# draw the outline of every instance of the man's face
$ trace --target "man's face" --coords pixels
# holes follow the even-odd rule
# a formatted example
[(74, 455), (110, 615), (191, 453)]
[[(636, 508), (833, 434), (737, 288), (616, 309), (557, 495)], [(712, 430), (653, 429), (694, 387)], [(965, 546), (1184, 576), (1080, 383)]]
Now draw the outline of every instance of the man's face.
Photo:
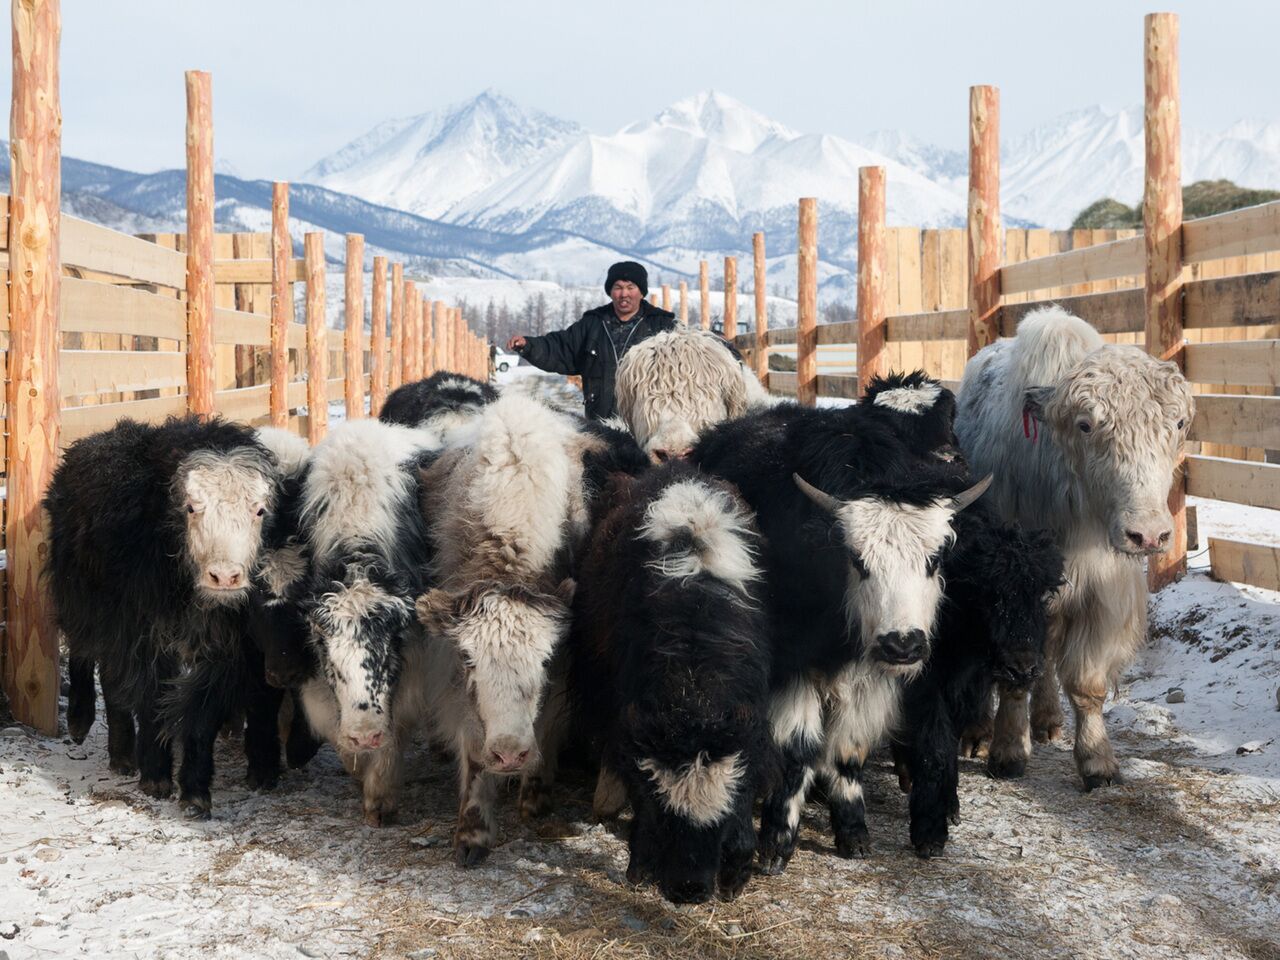
[(621, 316), (626, 316), (636, 311), (642, 299), (642, 295), (639, 287), (631, 281), (623, 280), (617, 280), (610, 289), (610, 295), (616, 312)]

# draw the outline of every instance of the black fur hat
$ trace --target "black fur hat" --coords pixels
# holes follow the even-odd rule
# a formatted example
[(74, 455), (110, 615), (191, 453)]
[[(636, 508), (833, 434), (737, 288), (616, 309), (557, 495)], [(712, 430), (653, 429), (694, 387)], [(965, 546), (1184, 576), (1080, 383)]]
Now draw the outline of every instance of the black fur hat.
[(631, 281), (640, 289), (642, 297), (648, 295), (648, 284), (647, 271), (642, 264), (632, 261), (624, 261), (613, 264), (609, 267), (605, 284), (605, 292), (611, 294), (612, 287), (619, 280)]

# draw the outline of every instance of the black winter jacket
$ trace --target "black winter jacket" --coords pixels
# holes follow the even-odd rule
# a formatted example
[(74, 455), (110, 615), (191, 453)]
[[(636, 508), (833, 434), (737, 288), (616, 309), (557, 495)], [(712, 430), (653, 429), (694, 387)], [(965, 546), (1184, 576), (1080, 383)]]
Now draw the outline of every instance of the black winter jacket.
[(529, 337), (519, 354), (533, 365), (547, 371), (582, 377), (585, 409), (587, 418), (606, 419), (615, 413), (615, 378), (618, 362), (630, 347), (657, 333), (673, 329), (677, 325), (674, 314), (642, 300), (638, 317), (623, 325), (617, 325), (612, 303), (589, 310), (576, 322), (565, 329), (537, 337)]

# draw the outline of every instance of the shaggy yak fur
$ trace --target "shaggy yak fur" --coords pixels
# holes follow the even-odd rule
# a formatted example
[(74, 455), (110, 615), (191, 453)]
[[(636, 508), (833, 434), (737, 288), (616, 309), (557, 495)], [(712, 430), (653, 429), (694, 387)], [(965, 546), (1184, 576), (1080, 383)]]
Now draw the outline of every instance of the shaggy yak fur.
[(1049, 531), (1065, 556), (1067, 586), (1052, 601), (1045, 672), (1034, 688), (1029, 719), (1023, 694), (1002, 694), (990, 751), (997, 764), (1011, 772), (1020, 770), (1029, 755), (1031, 738), (1048, 741), (1061, 731), (1058, 676), (1076, 713), (1075, 760), (1085, 787), (1090, 790), (1115, 780), (1119, 769), (1103, 723), (1102, 707), (1107, 693), (1146, 636), (1147, 596), (1142, 559), (1170, 548), (1174, 530), (1166, 499), (1195, 409), (1189, 387), (1175, 364), (1157, 360), (1136, 347), (1107, 344), (1089, 324), (1055, 306), (1032, 312), (1020, 323), (1016, 336), (984, 348), (966, 366), (955, 427), (965, 456), (977, 473), (993, 473), (992, 505), (1006, 521)]
[(77, 441), (68, 449), (51, 482), (45, 503), (50, 519), (50, 584), (58, 624), (66, 638), (72, 664), (67, 727), (73, 738), (82, 742), (94, 718), (93, 669), (97, 664), (107, 710), (109, 765), (118, 773), (140, 772), (140, 787), (152, 797), (168, 797), (172, 788), (171, 739), (183, 743), (179, 798), (189, 816), (209, 816), (214, 738), (231, 711), (243, 708), (249, 721), (245, 741), (251, 785), (272, 788), (280, 770), (276, 721), (280, 693), (266, 686), (261, 652), (244, 638), (245, 609), (264, 543), (270, 540), (281, 491), (276, 460), (250, 430), (218, 419), (173, 418), (156, 427), (124, 419), (108, 430)]
[(499, 395), (491, 385), (461, 374), (440, 371), (425, 379), (405, 384), (391, 392), (378, 415), (381, 422), (425, 429), (436, 435), (436, 446), (443, 446), (449, 434), (455, 429), (468, 423), (488, 404), (496, 400)]
[[(910, 793), (910, 839), (920, 857), (941, 855), (948, 835), (948, 821), (958, 823), (957, 756), (960, 734), (988, 715), (993, 689), (1025, 692), (1042, 671), (1048, 602), (1062, 582), (1063, 556), (1048, 536), (1003, 524), (988, 504), (979, 503), (954, 518), (957, 542), (942, 564), (945, 592), (929, 660), (922, 674), (905, 686), (901, 726), (894, 732), (894, 757), (902, 788)], [(1000, 767), (993, 758), (990, 772), (999, 777), (1016, 773)]]
[(674, 902), (702, 902), (717, 892), (734, 897), (749, 880), (756, 842), (751, 809), (775, 754), (768, 723), (769, 651), (761, 592), (760, 542), (751, 513), (726, 483), (711, 479), (682, 463), (672, 463), (635, 480), (621, 476), (598, 505), (576, 597), (570, 687), (580, 726), (590, 732), (601, 758), (602, 774), (621, 780), (633, 810), (628, 879), (656, 881), (663, 895)]
[(879, 417), (920, 457), (930, 456), (949, 462), (960, 457), (958, 442), (954, 434), (955, 398), (951, 391), (922, 371), (917, 370), (907, 373), (892, 373), (872, 378), (861, 401), (869, 413)]
[(426, 571), (430, 556), (425, 524), (419, 507), (418, 467), (432, 452), (435, 440), (428, 432), (366, 419), (341, 423), (314, 449), (302, 487), (300, 517), (304, 545), (311, 555), (313, 570), (301, 598), (319, 671), (301, 685), (303, 707), (312, 730), (332, 744), (349, 771), (361, 782), (365, 822), (377, 826), (391, 821), (396, 814), (403, 746), (424, 715), (419, 691), (411, 680), (419, 673), (424, 643), (412, 610), (413, 599), (427, 586)]
[(843, 857), (862, 856), (868, 852), (861, 770), (868, 753), (894, 724), (899, 712), (902, 680), (918, 674), (926, 660), (942, 590), (939, 568), (954, 539), (952, 517), (982, 490), (968, 489), (965, 471), (931, 457), (922, 460), (881, 417), (862, 404), (839, 410), (808, 409), (786, 404), (713, 427), (693, 450), (692, 459), (700, 468), (735, 485), (756, 513), (766, 544), (763, 555), (773, 663), (771, 717), (773, 735), (782, 752), (782, 784), (765, 797), (759, 845), (765, 871), (780, 872), (793, 855), (803, 801), (816, 772), (825, 781), (837, 850)]
[(424, 682), (436, 736), (456, 749), (462, 793), (454, 846), (458, 864), (469, 867), (484, 858), (495, 841), (494, 799), (501, 778), (520, 776), (522, 816), (539, 812), (545, 803), (544, 788), (551, 782), (564, 724), (562, 642), (569, 628), (573, 557), (588, 533), (590, 488), (586, 457), (608, 457), (604, 429), (582, 432), (577, 420), (519, 395), (508, 395), (488, 407), (465, 436), (465, 444), (445, 451), (422, 474), (423, 508), (435, 552), (433, 578), (438, 586), (419, 597), (416, 610), (429, 635)]
[(681, 328), (655, 335), (630, 349), (618, 365), (616, 385), (617, 409), (644, 451), (656, 462), (685, 456), (705, 428), (724, 420), (740, 416), (750, 409), (773, 404), (752, 372), (744, 366), (731, 346), (717, 334), (697, 329)]

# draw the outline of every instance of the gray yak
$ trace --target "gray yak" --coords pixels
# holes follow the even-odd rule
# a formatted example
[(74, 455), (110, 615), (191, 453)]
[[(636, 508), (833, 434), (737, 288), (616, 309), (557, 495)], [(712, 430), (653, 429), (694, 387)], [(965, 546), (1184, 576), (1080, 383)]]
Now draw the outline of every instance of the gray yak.
[(1087, 791), (1116, 780), (1119, 768), (1101, 716), (1106, 693), (1133, 658), (1146, 635), (1147, 615), (1143, 557), (1166, 551), (1172, 544), (1173, 521), (1166, 501), (1195, 409), (1188, 383), (1173, 363), (1156, 360), (1136, 347), (1106, 344), (1089, 324), (1054, 305), (1027, 315), (1014, 338), (985, 347), (966, 365), (954, 431), (974, 472), (996, 477), (988, 498), (1006, 520), (1051, 533), (1064, 554), (1067, 583), (1051, 603), (1045, 670), (1032, 692), (1029, 718), (1025, 694), (1001, 696), (990, 751), (991, 769), (1006, 776), (1021, 776), (1030, 753), (1031, 736), (1044, 743), (1060, 733), (1059, 676), (1076, 715), (1075, 760)]

